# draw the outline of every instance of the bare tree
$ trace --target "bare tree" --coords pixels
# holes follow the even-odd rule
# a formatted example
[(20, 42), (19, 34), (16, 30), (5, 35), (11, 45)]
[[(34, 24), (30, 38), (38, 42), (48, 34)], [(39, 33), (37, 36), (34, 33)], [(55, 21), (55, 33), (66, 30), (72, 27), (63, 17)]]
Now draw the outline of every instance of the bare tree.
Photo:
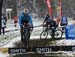
[(0, 36), (1, 34), (1, 20), (2, 8), (3, 0), (0, 0)]

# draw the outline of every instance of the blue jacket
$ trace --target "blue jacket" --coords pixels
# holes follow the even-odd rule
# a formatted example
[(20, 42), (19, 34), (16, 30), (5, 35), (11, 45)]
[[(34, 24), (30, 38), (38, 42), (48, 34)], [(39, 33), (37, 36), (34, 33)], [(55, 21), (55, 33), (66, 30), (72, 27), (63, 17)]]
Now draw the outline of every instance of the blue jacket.
[(21, 13), (19, 16), (19, 22), (20, 28), (22, 24), (21, 23), (22, 20), (28, 20), (32, 27), (33, 25), (33, 24), (31, 16), (28, 14), (25, 16), (24, 13)]
[(66, 24), (67, 25), (68, 24), (67, 17), (66, 16), (62, 16), (61, 20), (61, 24)]
[(73, 23), (72, 25), (68, 25), (66, 28), (65, 33), (66, 39), (75, 39), (75, 25)]

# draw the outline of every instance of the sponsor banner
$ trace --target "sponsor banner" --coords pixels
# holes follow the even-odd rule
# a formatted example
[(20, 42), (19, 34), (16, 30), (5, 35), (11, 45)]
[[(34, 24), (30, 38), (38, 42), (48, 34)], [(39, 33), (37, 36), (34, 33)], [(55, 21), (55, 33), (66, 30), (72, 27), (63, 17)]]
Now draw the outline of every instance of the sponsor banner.
[(0, 48), (0, 52), (11, 54), (27, 54), (28, 52), (31, 53), (48, 53), (60, 51), (68, 51), (66, 52), (71, 51), (75, 52), (73, 51), (75, 51), (75, 46), (49, 46), (45, 47), (37, 47), (27, 48), (29, 49), (25, 48)]
[(16, 54), (19, 53), (17, 54), (21, 53), (22, 53), (22, 54), (27, 52), (27, 48), (8, 48), (8, 53), (11, 54)]
[(48, 47), (35, 47), (32, 49), (34, 52), (41, 53), (49, 53), (59, 51), (75, 51), (75, 46), (50, 46)]

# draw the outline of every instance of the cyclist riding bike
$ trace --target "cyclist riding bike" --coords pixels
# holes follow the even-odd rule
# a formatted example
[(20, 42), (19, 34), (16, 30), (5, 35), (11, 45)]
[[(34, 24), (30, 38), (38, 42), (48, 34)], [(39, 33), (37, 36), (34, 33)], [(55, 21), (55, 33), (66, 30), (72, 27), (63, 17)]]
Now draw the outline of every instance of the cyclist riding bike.
[[(28, 12), (28, 9), (26, 7), (23, 12), (19, 15), (19, 21), (20, 29), (21, 37), (21, 41), (24, 42), (24, 40), (25, 36), (23, 39), (23, 30), (22, 32), (23, 28), (24, 23), (28, 26), (26, 27), (31, 27), (32, 29), (30, 31), (34, 30), (33, 29), (33, 24), (32, 19)], [(31, 34), (31, 33), (30, 32), (30, 34)], [(30, 40), (30, 37), (29, 38)]]
[(47, 15), (43, 23), (46, 28), (45, 30), (49, 30), (49, 29), (53, 32), (51, 34), (52, 38), (56, 38), (54, 37), (55, 33), (55, 30), (57, 27), (56, 21), (53, 19), (47, 14)]

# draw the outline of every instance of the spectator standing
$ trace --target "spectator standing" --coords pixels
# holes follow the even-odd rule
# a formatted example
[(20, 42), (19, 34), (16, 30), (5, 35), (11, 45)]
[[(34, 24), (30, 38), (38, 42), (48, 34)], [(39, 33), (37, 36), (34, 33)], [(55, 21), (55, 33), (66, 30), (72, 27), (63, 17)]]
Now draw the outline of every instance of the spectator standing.
[(6, 18), (3, 13), (1, 17), (2, 19), (1, 29), (4, 36), (5, 33), (6, 24), (7, 20)]

